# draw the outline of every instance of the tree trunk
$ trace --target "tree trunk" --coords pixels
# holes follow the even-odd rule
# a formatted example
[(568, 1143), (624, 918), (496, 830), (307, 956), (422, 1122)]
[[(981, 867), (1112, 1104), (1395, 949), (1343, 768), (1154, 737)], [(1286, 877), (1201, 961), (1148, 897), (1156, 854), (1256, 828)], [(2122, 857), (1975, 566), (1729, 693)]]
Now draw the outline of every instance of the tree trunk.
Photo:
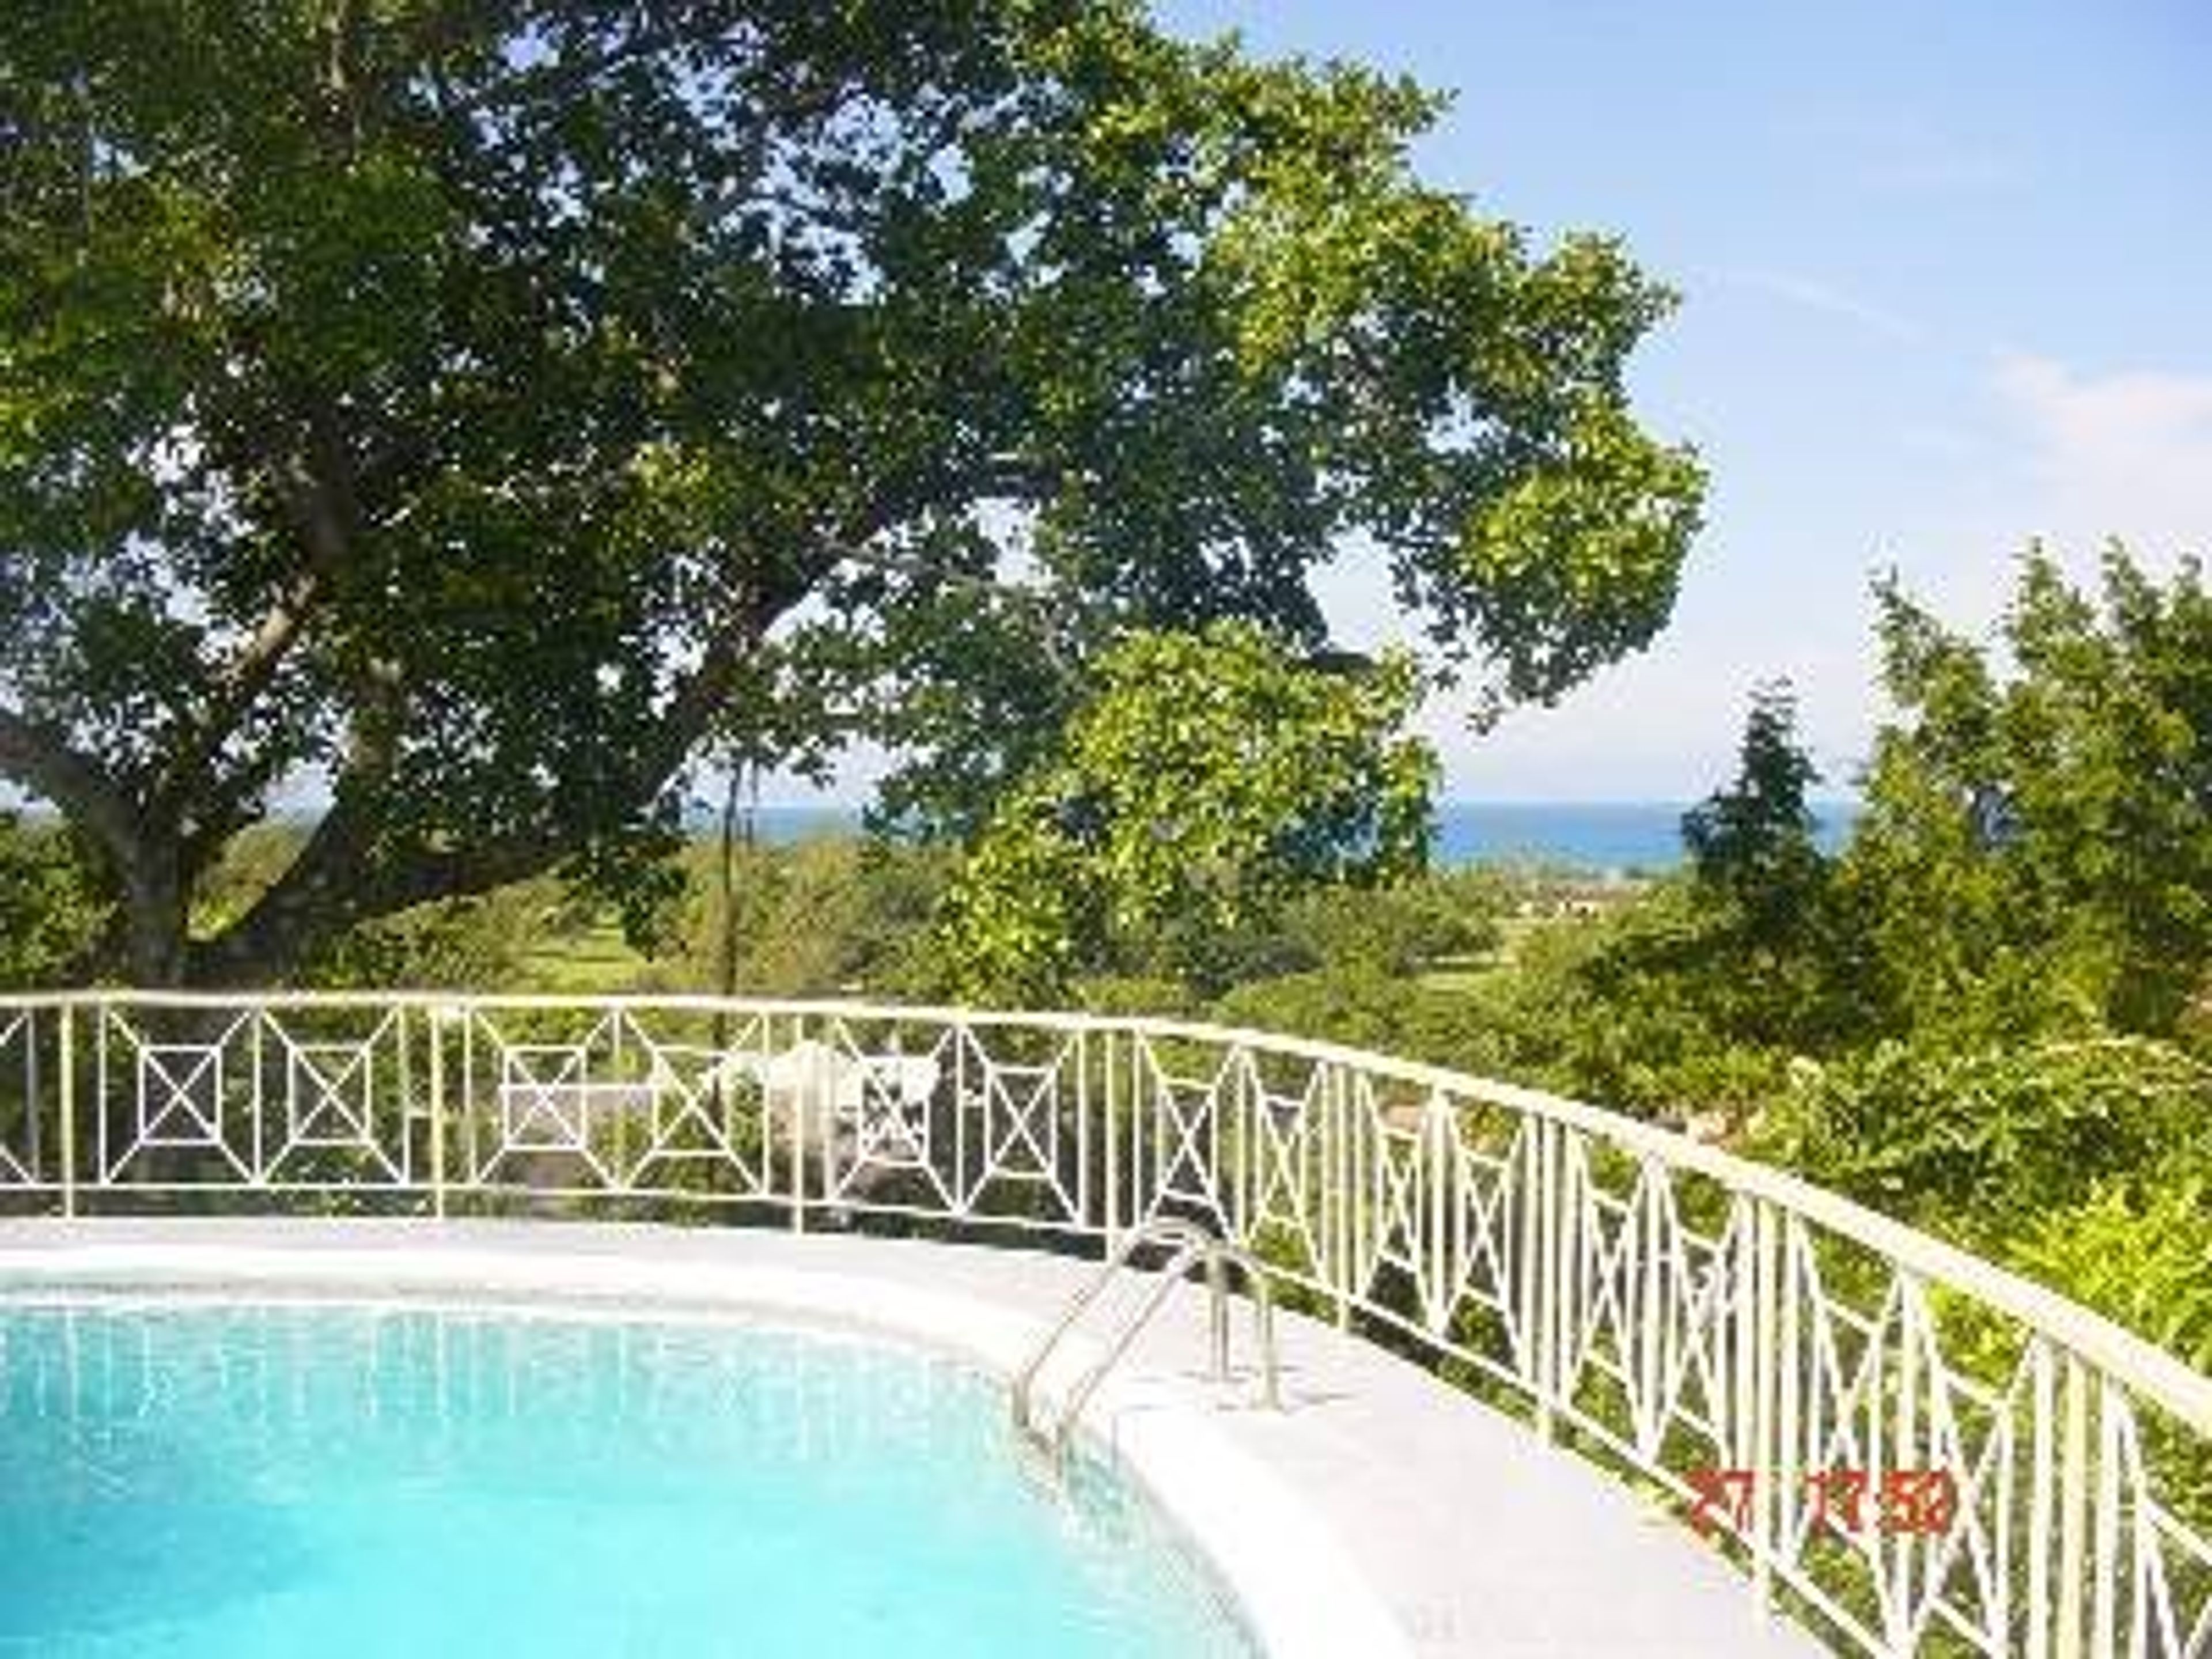
[(143, 846), (139, 858), (121, 872), (126, 922), (126, 963), (132, 985), (143, 989), (179, 988), (187, 981), (188, 961), (185, 885), (176, 851), (173, 846)]
[[(738, 930), (735, 907), (735, 873), (738, 834), (744, 773), (743, 766), (733, 763), (727, 776), (720, 822), (719, 857), (719, 917), (716, 985), (719, 994), (726, 999), (733, 995), (736, 988)], [(723, 1040), (718, 1025), (717, 1043)]]

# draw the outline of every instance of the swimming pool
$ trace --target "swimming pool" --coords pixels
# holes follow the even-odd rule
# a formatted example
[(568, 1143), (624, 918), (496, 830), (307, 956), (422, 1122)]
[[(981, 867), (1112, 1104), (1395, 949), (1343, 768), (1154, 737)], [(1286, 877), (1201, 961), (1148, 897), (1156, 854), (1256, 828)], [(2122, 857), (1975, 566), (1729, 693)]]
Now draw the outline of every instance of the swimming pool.
[(429, 1653), (1014, 1656), (1246, 1659), (1255, 1651), (1208, 1574), (1147, 1503), (1090, 1464), (1056, 1486), (1016, 1450), (998, 1384), (957, 1359), (892, 1341), (777, 1324), (587, 1317), (552, 1310), (133, 1299), (75, 1295), (0, 1301), (0, 1652), (97, 1656)]

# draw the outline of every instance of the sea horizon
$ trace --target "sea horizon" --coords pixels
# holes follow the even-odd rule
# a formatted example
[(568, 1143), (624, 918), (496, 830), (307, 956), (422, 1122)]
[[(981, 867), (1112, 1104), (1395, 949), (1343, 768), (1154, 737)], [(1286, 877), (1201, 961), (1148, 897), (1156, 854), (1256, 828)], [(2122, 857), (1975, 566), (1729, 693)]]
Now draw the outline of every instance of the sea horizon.
[[(1431, 860), (1441, 868), (1462, 868), (1481, 863), (1555, 866), (1595, 873), (1661, 872), (1680, 866), (1685, 856), (1680, 837), (1681, 817), (1699, 803), (1695, 799), (1454, 799), (1436, 803), (1437, 831), (1431, 845)], [(768, 845), (789, 845), (858, 832), (864, 808), (851, 802), (763, 802), (757, 810), (755, 833)], [(1854, 797), (1828, 797), (1808, 802), (1816, 821), (1816, 840), (1826, 851), (1840, 848), (1863, 807)], [(690, 820), (696, 833), (712, 830), (712, 814), (698, 814)]]
[[(1431, 860), (1438, 868), (1463, 868), (1484, 863), (1551, 867), (1601, 875), (1662, 874), (1684, 862), (1680, 822), (1698, 800), (1650, 799), (1482, 799), (1461, 797), (1437, 801)], [(754, 833), (766, 845), (787, 846), (860, 833), (865, 806), (850, 801), (762, 801), (756, 809)], [(1856, 797), (1835, 796), (1812, 799), (1816, 842), (1826, 852), (1843, 847), (1864, 807)], [(718, 822), (714, 810), (696, 802), (684, 820), (693, 836), (712, 836)], [(319, 814), (295, 810), (271, 814), (273, 823), (310, 825)], [(22, 815), (35, 823), (52, 816), (34, 808)]]

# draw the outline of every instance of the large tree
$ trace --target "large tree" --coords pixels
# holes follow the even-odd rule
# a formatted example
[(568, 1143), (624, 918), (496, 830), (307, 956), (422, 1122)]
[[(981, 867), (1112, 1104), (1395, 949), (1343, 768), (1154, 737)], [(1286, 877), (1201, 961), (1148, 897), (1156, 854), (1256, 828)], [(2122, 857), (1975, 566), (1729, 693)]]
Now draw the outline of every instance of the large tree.
[[(563, 865), (605, 871), (669, 815), (708, 745), (805, 747), (872, 708), (927, 761), (994, 674), (992, 708), (1052, 716), (1069, 697), (1023, 660), (1135, 627), (1249, 618), (1297, 648), (1326, 644), (1308, 575), (1346, 537), (1387, 569), (1444, 666), (1472, 665), (1500, 697), (1548, 697), (1652, 635), (1667, 617), (1700, 495), (1696, 465), (1632, 422), (1623, 365), (1668, 301), (1607, 240), (1571, 236), (1546, 252), (1409, 173), (1406, 149), (1439, 107), (1421, 90), (1350, 68), (1270, 64), (1162, 37), (1134, 5), (1079, 0), (695, 0), (649, 6), (550, 0), (74, 0), (0, 10), (0, 774), (70, 817), (116, 896), (113, 969), (155, 984), (264, 979), (360, 919)], [(226, 841), (290, 789), (329, 803), (298, 857), (256, 902), (206, 939), (187, 928), (189, 899)], [(1020, 760), (1006, 718), (999, 750), (969, 748), (945, 775), (987, 787)], [(789, 702), (798, 662), (843, 673), (840, 708)]]
[(1952, 1018), (2016, 1038), (2068, 1027), (2163, 1035), (2212, 985), (2212, 592), (2197, 560), (2184, 558), (2161, 583), (2115, 543), (2106, 550), (2095, 586), (2076, 585), (2042, 548), (2028, 552), (1996, 648), (1947, 625), (1889, 581), (1878, 591), (1883, 688), (1899, 714), (1880, 732), (1865, 781), (1866, 809), (1838, 876), (1875, 975), (1865, 993), (1886, 999), (1898, 1024)]

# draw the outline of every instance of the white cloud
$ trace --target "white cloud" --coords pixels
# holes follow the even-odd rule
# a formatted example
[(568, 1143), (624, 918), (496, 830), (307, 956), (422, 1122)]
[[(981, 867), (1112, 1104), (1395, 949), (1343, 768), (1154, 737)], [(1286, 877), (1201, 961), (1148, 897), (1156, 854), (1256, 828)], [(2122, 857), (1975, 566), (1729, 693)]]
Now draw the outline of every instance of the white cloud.
[(1798, 273), (1758, 268), (1737, 268), (1715, 273), (1723, 281), (1789, 303), (1800, 308), (1848, 321), (1870, 332), (1902, 343), (1918, 341), (1924, 332), (1916, 323), (1895, 312), (1867, 301), (1829, 283)]
[(1892, 193), (1940, 195), (1979, 194), (2011, 187), (2021, 181), (2022, 171), (2015, 163), (1989, 151), (1926, 142), (1917, 149), (1903, 144), (1861, 169), (1860, 180), (1872, 189)]
[(1826, 640), (1814, 619), (1791, 617), (1785, 604), (1776, 604), (1767, 629), (1754, 636), (1693, 614), (1651, 649), (1601, 672), (1557, 708), (1517, 708), (1486, 737), (1470, 738), (1455, 708), (1431, 709), (1421, 723), (1446, 760), (1446, 797), (1687, 801), (1732, 778), (1752, 688), (1762, 683), (1787, 678), (1797, 699), (1800, 734), (1822, 771), (1824, 794), (1850, 790), (1869, 747), (1869, 666), (1863, 634), (1854, 617), (1846, 636)]
[(1948, 118), (1934, 118), (1910, 109), (1885, 107), (1838, 118), (1815, 118), (1802, 125), (1804, 134), (1843, 167), (1844, 175), (1862, 188), (1884, 195), (1950, 197), (1981, 195), (2016, 188), (2028, 175), (2019, 157), (1992, 143), (1989, 136), (1959, 131)]
[(2151, 560), (2186, 551), (2212, 552), (2212, 375), (2139, 369), (2100, 375), (2078, 372), (2046, 357), (2012, 351), (1998, 356), (1995, 384), (2011, 416), (2026, 431), (2033, 529), (2075, 550), (2117, 537)]
[(1955, 465), (1985, 463), (1991, 447), (1987, 434), (1939, 421), (1915, 421), (1900, 425), (1895, 434), (1898, 447), (1908, 455), (1931, 461)]

